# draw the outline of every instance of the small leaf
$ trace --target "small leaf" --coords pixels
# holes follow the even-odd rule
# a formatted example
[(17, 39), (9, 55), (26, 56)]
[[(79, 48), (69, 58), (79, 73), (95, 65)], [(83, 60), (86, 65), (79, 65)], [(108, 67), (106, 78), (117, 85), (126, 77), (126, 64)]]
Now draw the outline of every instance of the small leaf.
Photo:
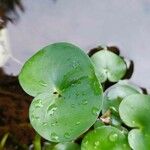
[(55, 142), (64, 142), (71, 141), (75, 139), (82, 134), (93, 125), (97, 118), (100, 112), (102, 103), (102, 89), (95, 74), (93, 66), (88, 56), (79, 48), (71, 44), (67, 43), (55, 43), (44, 48), (38, 52), (26, 62), (21, 71), (19, 78), (20, 83), (24, 90), (29, 94), (35, 97), (30, 105), (29, 114), (30, 121), (35, 130), (43, 137), (48, 140)]
[(97, 52), (91, 56), (91, 59), (94, 65), (96, 74), (98, 78), (101, 83), (106, 82), (104, 81), (108, 80), (112, 82), (116, 82), (121, 79), (125, 75), (127, 68), (125, 61), (119, 56), (112, 52), (107, 50), (107, 49), (103, 50)]
[(149, 150), (150, 148), (150, 141), (149, 143), (150, 135), (150, 97), (149, 95), (139, 94), (135, 94), (125, 98), (121, 103), (119, 109), (120, 116), (124, 123), (130, 127), (135, 128), (130, 131), (128, 137), (129, 143), (133, 150)]
[(126, 80), (121, 80), (123, 81), (120, 81), (116, 84), (107, 89), (104, 93), (104, 97), (102, 113), (104, 114), (107, 110), (110, 110), (113, 115), (118, 116), (119, 114), (119, 107), (120, 103), (122, 100), (124, 98), (130, 95), (135, 94), (142, 93), (142, 90), (138, 87), (130, 83)]
[(104, 125), (104, 123), (99, 119), (98, 118), (94, 124), (94, 127), (95, 129)]
[(69, 143), (60, 143), (56, 145), (55, 146), (52, 150), (80, 150), (80, 146), (78, 144), (71, 142)]
[(98, 128), (88, 133), (85, 137), (82, 142), (81, 149), (82, 150), (130, 150), (127, 140), (127, 137), (118, 129), (114, 127), (108, 126), (103, 126)]

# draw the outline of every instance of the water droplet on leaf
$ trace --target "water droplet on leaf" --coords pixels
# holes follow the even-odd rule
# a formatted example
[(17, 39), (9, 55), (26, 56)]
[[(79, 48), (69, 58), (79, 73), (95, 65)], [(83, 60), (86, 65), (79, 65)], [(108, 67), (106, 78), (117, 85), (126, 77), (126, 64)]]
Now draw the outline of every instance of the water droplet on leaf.
[(111, 133), (109, 137), (109, 139), (111, 142), (115, 142), (118, 138), (118, 134), (115, 133)]
[(94, 144), (95, 146), (99, 146), (100, 142), (98, 141), (97, 140)]
[(80, 123), (81, 122), (76, 122), (76, 125), (79, 125)]
[(42, 101), (40, 100), (36, 100), (34, 104), (36, 108), (40, 108), (43, 107)]
[(65, 138), (69, 138), (70, 137), (70, 133), (66, 132), (64, 135)]
[(85, 145), (89, 144), (88, 143), (88, 141), (85, 141)]
[(88, 101), (84, 99), (83, 101), (82, 99), (82, 104), (85, 105), (89, 104), (88, 103)]
[(31, 115), (32, 121), (37, 120), (41, 119), (40, 118), (39, 116)]
[(99, 113), (99, 109), (97, 107), (93, 107), (92, 110), (92, 114), (94, 115), (98, 115)]
[(47, 110), (47, 112), (49, 115), (53, 115), (54, 113), (57, 109), (56, 105), (54, 104), (52, 105), (50, 105)]
[(43, 122), (42, 124), (43, 126), (47, 126), (47, 122)]
[(55, 126), (56, 124), (57, 123), (53, 122), (52, 121), (51, 126)]
[(45, 81), (40, 81), (39, 84), (45, 87), (47, 86), (47, 83), (43, 82)]
[(109, 108), (112, 110), (110, 111), (114, 112), (118, 112), (118, 110), (114, 107), (113, 106)]
[(52, 140), (58, 140), (58, 138), (59, 138), (55, 132), (51, 133), (51, 136)]

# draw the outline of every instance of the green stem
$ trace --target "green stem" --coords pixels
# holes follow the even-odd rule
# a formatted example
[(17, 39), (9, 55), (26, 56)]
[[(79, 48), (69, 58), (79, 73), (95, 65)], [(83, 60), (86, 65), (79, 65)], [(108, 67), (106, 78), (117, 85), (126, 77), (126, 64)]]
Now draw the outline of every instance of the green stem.
[(34, 150), (41, 150), (41, 136), (38, 134), (36, 134), (33, 142), (34, 148)]
[(0, 150), (3, 150), (8, 137), (9, 133), (6, 133), (3, 137), (0, 143)]

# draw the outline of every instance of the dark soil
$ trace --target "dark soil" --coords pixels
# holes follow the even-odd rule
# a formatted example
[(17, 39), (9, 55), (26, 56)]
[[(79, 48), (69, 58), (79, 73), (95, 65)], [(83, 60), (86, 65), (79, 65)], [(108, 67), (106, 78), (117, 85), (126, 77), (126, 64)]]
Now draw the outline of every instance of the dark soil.
[(31, 102), (32, 98), (32, 97), (26, 94), (22, 89), (19, 84), (17, 76), (7, 75), (6, 75), (2, 69), (1, 67), (0, 70), (0, 140), (1, 140), (5, 133), (9, 133), (8, 139), (6, 143), (5, 149), (8, 150), (12, 150), (16, 149), (20, 150), (27, 149), (27, 145), (31, 144), (34, 137), (34, 131), (29, 123), (28, 112), (29, 106)]

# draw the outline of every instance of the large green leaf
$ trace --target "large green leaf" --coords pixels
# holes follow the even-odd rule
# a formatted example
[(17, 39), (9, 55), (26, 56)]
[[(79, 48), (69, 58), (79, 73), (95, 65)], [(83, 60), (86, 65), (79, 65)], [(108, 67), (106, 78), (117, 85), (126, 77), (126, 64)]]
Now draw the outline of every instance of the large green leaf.
[(127, 68), (125, 61), (119, 56), (112, 52), (107, 50), (107, 49), (103, 50), (97, 52), (91, 56), (91, 59), (93, 63), (95, 68), (96, 74), (98, 78), (101, 83), (105, 82), (107, 79), (112, 82), (115, 82), (119, 80), (125, 75)]
[(24, 90), (29, 94), (35, 97), (30, 106), (29, 115), (31, 124), (38, 133), (46, 139), (55, 142), (61, 142), (70, 141), (75, 139), (83, 133), (88, 130), (91, 126), (96, 120), (98, 116), (101, 109), (102, 99), (102, 90), (97, 78), (95, 74), (93, 66), (88, 56), (79, 48), (71, 44), (67, 43), (55, 43), (44, 48), (38, 52), (26, 62), (21, 71), (19, 78), (20, 83)]
[(130, 148), (129, 148), (126, 135), (118, 129), (114, 127), (108, 126), (103, 126), (98, 128), (88, 133), (85, 137), (82, 142), (81, 149), (82, 150), (130, 150)]
[(108, 88), (104, 93), (104, 97), (102, 113), (104, 114), (107, 110), (110, 110), (112, 114), (117, 115), (119, 115), (119, 107), (120, 103), (122, 100), (123, 99), (128, 96), (134, 94), (142, 93), (142, 90), (133, 84), (129, 83), (128, 80), (124, 80), (120, 81), (116, 84)]
[(121, 103), (119, 109), (120, 116), (124, 123), (130, 127), (134, 128), (129, 133), (128, 138), (130, 146), (135, 150), (149, 150), (150, 148), (150, 96), (148, 95), (140, 94), (137, 94), (126, 97)]

